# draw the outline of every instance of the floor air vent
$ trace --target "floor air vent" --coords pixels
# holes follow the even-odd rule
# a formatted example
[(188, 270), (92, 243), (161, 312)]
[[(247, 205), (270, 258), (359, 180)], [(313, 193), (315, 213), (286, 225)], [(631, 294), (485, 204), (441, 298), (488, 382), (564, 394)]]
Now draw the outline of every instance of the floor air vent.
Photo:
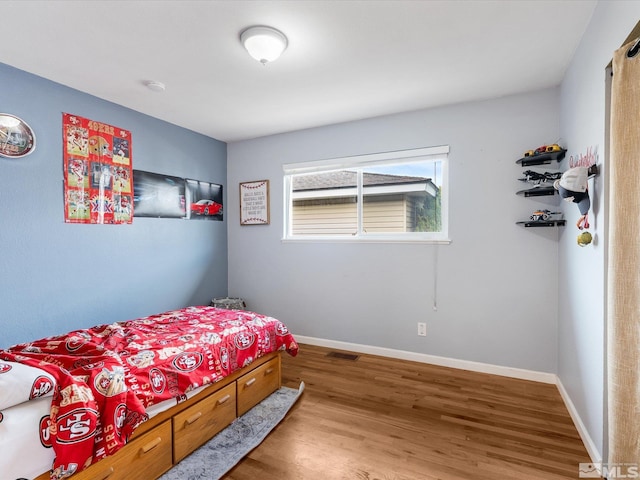
[(325, 356), (329, 357), (353, 361), (358, 360), (359, 356), (354, 354), (346, 353), (331, 351), (333, 352), (330, 352)]

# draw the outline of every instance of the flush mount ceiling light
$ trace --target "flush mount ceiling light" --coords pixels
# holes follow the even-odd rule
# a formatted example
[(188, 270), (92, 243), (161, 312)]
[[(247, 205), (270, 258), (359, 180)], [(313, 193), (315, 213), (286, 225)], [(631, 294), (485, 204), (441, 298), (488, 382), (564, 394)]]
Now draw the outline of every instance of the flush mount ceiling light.
[(241, 33), (240, 38), (241, 42), (252, 57), (264, 65), (277, 59), (284, 51), (287, 47), (288, 43), (287, 38), (283, 33), (271, 27), (265, 26), (254, 26), (248, 28)]

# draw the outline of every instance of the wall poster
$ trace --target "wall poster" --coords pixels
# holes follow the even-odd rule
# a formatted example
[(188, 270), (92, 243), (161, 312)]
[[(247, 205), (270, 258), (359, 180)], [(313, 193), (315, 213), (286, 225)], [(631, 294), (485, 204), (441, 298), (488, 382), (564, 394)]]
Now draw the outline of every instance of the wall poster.
[(223, 186), (218, 184), (139, 170), (133, 170), (134, 197), (133, 195), (135, 217), (176, 218), (198, 220), (223, 220)]
[(212, 220), (223, 221), (223, 194), (222, 185), (191, 179), (185, 179), (186, 183), (190, 207), (187, 218), (194, 220)]
[(133, 216), (133, 200), (131, 135), (129, 131), (71, 114), (63, 113), (63, 149), (65, 222), (70, 223), (110, 224), (131, 223)]
[(134, 196), (134, 211), (136, 217), (175, 218), (184, 218), (186, 214), (186, 204), (187, 202), (184, 178), (166, 175), (140, 170), (133, 170)]

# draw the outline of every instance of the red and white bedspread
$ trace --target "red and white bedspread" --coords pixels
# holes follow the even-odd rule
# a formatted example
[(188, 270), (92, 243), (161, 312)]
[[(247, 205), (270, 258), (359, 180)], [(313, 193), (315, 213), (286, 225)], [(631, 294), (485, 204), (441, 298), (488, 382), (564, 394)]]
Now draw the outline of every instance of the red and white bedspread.
[[(295, 356), (298, 348), (297, 343), (284, 324), (273, 318), (252, 312), (204, 307), (189, 307), (131, 321), (99, 326), (0, 350), (0, 462), (5, 461), (2, 442), (9, 443), (6, 432), (15, 418), (26, 415), (38, 422), (37, 435), (33, 434), (43, 446), (52, 446), (55, 457), (51, 474), (52, 480), (64, 478), (115, 452), (124, 445), (137, 426), (149, 418), (149, 412), (159, 413), (159, 403), (172, 400), (166, 408), (189, 397), (195, 389), (218, 381), (266, 354), (282, 349)], [(17, 456), (22, 463), (31, 458), (31, 452), (23, 452)], [(7, 473), (6, 466), (0, 463), (0, 472)], [(30, 414), (23, 413), (33, 407)], [(6, 477), (13, 480), (18, 475)]]

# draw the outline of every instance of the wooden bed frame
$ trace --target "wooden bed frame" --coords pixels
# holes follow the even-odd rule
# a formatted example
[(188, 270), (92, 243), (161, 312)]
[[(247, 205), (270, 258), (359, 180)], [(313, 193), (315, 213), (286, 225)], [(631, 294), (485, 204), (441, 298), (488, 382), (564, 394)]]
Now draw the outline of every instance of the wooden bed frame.
[[(115, 454), (102, 460), (70, 477), (71, 480), (149, 480), (156, 479), (227, 426), (236, 418), (246, 412), (281, 386), (281, 363), (280, 352), (274, 352), (258, 359), (248, 366), (212, 385), (188, 400), (173, 407), (155, 416), (138, 427), (129, 442)], [(49, 471), (38, 476), (35, 480), (50, 480)]]

